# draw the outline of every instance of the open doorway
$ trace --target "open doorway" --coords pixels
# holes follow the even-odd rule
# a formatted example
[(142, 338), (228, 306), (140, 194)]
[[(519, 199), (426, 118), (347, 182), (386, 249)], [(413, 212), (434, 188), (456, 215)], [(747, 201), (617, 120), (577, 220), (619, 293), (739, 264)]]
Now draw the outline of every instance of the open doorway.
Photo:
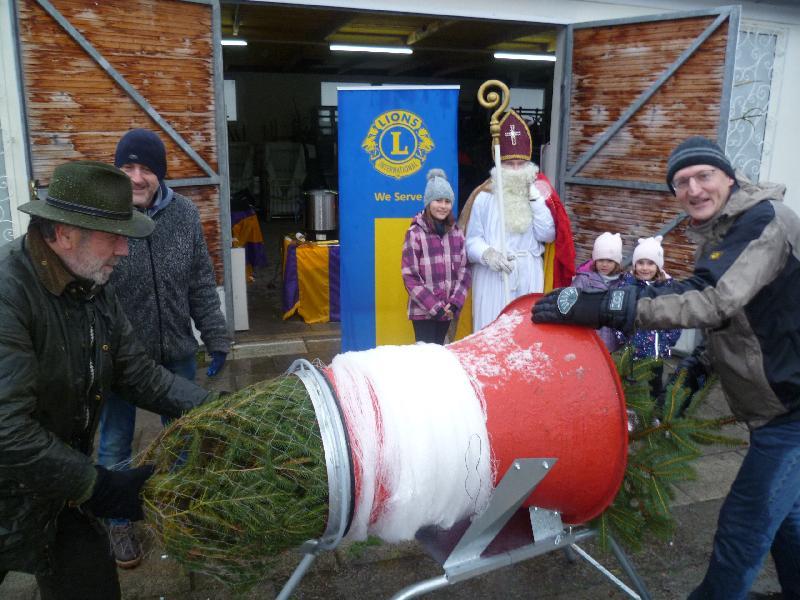
[[(461, 206), (473, 189), (487, 178), (491, 165), (488, 112), (476, 103), (477, 88), (488, 79), (499, 79), (511, 88), (510, 106), (529, 120), (534, 138), (534, 160), (540, 163), (549, 142), (551, 108), (555, 62), (495, 59), (495, 53), (554, 55), (559, 26), (531, 23), (315, 8), (303, 6), (222, 3), (222, 37), (247, 44), (223, 47), (223, 61), (228, 119), (232, 214), (249, 202), (263, 231), (265, 263), (255, 268), (247, 288), (251, 329), (245, 337), (267, 333), (296, 331), (308, 326), (295, 316), (285, 321), (281, 256), (285, 236), (308, 235), (308, 190), (338, 190), (336, 87), (348, 85), (460, 85), (458, 132), (459, 160), (458, 199)], [(412, 54), (393, 54), (332, 51), (331, 43), (411, 49)]]

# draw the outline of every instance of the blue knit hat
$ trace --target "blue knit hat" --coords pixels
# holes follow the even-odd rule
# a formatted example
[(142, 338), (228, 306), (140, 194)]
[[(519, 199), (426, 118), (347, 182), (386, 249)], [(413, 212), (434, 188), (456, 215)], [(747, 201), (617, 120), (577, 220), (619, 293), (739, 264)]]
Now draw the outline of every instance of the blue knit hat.
[(452, 188), (447, 179), (445, 172), (441, 169), (431, 169), (427, 175), (427, 182), (424, 194), (424, 206), (427, 207), (433, 200), (442, 198), (449, 199), (452, 203), (454, 200), (454, 193)]
[(712, 141), (701, 136), (694, 136), (688, 138), (679, 144), (671, 153), (667, 162), (667, 174), (666, 179), (671, 191), (675, 193), (672, 183), (675, 174), (683, 168), (696, 165), (708, 165), (718, 168), (735, 181), (735, 172), (732, 165), (719, 145)]
[(116, 148), (114, 165), (119, 168), (126, 164), (133, 163), (142, 164), (151, 170), (157, 177), (160, 182), (165, 178), (167, 168), (165, 147), (160, 137), (155, 133), (146, 129), (132, 129), (121, 138)]

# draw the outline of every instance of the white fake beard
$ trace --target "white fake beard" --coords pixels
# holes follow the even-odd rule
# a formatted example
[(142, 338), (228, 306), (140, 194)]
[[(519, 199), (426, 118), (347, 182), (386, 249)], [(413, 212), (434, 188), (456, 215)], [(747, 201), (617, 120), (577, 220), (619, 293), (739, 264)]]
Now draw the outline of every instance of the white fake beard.
[[(508, 167), (502, 167), (504, 216), (506, 232), (520, 234), (530, 229), (533, 219), (533, 214), (529, 204), (530, 196), (530, 186), (535, 180), (538, 173), (538, 167), (534, 164), (529, 162), (522, 169), (515, 169)], [(496, 181), (496, 167), (491, 170), (492, 182)]]

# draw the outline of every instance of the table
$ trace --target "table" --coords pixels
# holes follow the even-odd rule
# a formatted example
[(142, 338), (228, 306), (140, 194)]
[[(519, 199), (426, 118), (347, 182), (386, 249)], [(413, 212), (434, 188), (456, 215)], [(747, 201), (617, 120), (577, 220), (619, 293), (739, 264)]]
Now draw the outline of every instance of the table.
[(334, 240), (323, 242), (299, 242), (288, 237), (283, 240), (283, 319), (286, 320), (296, 313), (307, 323), (322, 323), (332, 321), (340, 321), (340, 249), (338, 241)]

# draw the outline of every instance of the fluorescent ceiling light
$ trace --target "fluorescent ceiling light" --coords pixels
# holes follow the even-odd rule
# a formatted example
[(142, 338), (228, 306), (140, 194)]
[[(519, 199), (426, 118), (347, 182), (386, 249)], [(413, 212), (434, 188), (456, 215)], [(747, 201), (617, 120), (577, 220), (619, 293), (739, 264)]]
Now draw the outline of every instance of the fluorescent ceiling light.
[(247, 41), (242, 39), (221, 39), (221, 46), (247, 46)]
[(413, 53), (412, 49), (403, 47), (395, 46), (386, 47), (376, 46), (350, 45), (348, 44), (330, 44), (330, 51), (361, 52), (382, 53), (399, 54), (411, 54)]
[(494, 52), (494, 59), (517, 60), (540, 61), (556, 62), (556, 56), (548, 54), (528, 54), (508, 52)]

